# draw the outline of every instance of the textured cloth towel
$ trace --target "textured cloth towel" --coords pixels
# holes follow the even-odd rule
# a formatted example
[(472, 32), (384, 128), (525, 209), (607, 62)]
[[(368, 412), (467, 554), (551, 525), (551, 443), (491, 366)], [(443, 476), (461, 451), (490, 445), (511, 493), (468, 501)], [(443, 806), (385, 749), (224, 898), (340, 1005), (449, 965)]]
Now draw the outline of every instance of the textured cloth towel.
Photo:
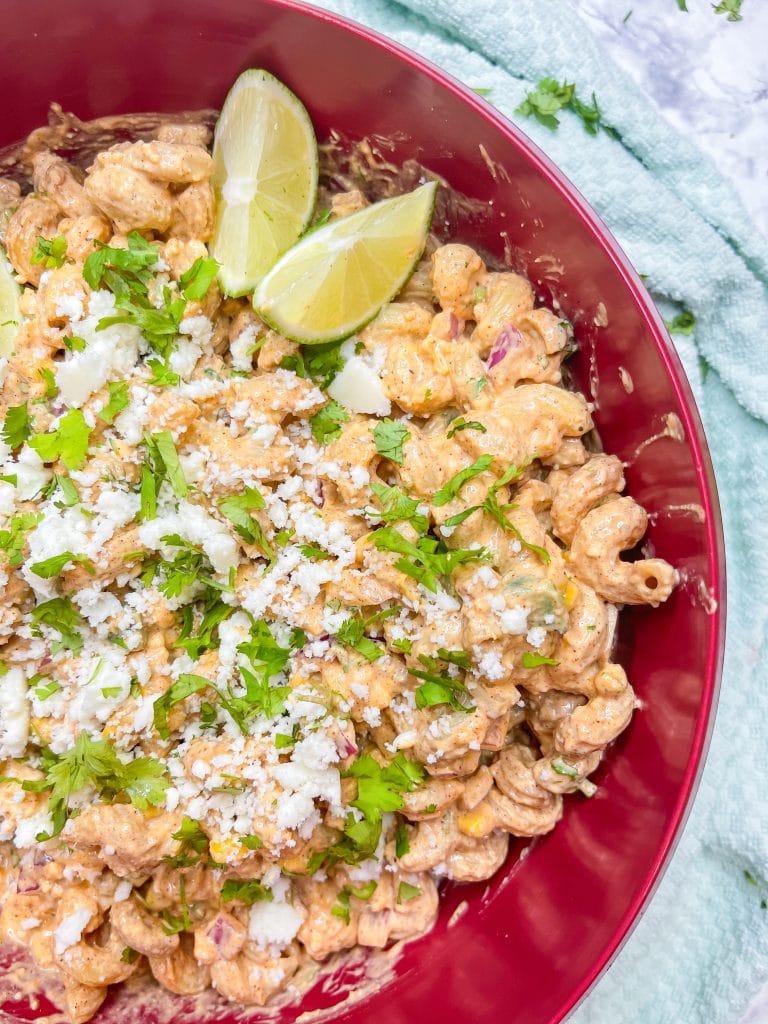
[[(646, 280), (666, 316), (684, 303), (697, 317), (693, 336), (674, 336), (698, 401), (715, 464), (725, 524), (729, 579), (728, 642), (718, 717), (705, 772), (685, 833), (655, 898), (613, 966), (571, 1018), (571, 1024), (736, 1024), (752, 995), (768, 977), (768, 910), (761, 908), (761, 898), (768, 898), (768, 833), (764, 791), (766, 777), (768, 550), (768, 381), (765, 352), (768, 327), (768, 244), (754, 231), (734, 192), (705, 157), (671, 128), (608, 57), (568, 0), (352, 0), (315, 0), (317, 5), (356, 19), (410, 47), (471, 86), (491, 89), (492, 102), (519, 125), (550, 155), (599, 212)], [(580, 97), (597, 96), (604, 121), (620, 135), (587, 136), (576, 115), (563, 110), (557, 132), (514, 113), (526, 94), (545, 76), (576, 83)]]

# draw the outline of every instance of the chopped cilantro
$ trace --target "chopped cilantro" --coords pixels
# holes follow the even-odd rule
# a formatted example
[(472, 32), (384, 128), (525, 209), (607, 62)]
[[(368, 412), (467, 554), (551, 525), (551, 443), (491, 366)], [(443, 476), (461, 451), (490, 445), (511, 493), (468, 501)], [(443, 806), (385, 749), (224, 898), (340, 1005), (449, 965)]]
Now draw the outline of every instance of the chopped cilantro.
[(171, 914), (169, 910), (163, 910), (162, 915), (162, 927), (166, 934), (171, 935), (192, 930), (192, 924), (189, 912), (188, 904), (186, 898), (186, 880), (183, 874), (179, 880), (179, 902), (181, 910), (181, 914), (177, 916)]
[(377, 887), (377, 882), (372, 880), (361, 887), (355, 888), (344, 886), (339, 892), (337, 898), (337, 902), (331, 910), (332, 914), (342, 919), (348, 925), (350, 921), (350, 900), (352, 897), (364, 901), (370, 899)]
[(199, 675), (184, 673), (153, 703), (153, 725), (162, 739), (169, 739), (170, 731), (168, 723), (168, 714), (173, 706), (203, 689), (214, 686), (210, 680)]
[(18, 449), (30, 437), (31, 427), (28, 406), (26, 402), (20, 405), (9, 407), (6, 412), (2, 433), (2, 439), (14, 450)]
[(36, 696), (41, 702), (46, 700), (62, 689), (61, 684), (52, 679), (48, 679), (45, 684), (36, 686), (34, 690)]
[(46, 269), (61, 268), (65, 262), (67, 250), (67, 243), (64, 235), (58, 235), (50, 240), (38, 235), (37, 243), (33, 251), (31, 260), (33, 264), (43, 264)]
[(397, 904), (401, 904), (412, 900), (421, 895), (421, 889), (418, 887), (404, 881), (399, 882), (397, 898)]
[(66, 551), (31, 565), (29, 570), (41, 578), (48, 579), (57, 576), (72, 562), (79, 564), (91, 575), (95, 575), (95, 568), (92, 562), (87, 556)]
[(45, 434), (36, 434), (30, 438), (29, 443), (45, 463), (53, 463), (60, 459), (69, 471), (80, 469), (83, 465), (88, 448), (91, 431), (80, 409), (71, 409), (61, 417), (56, 428)]
[(665, 321), (666, 326), (671, 333), (676, 333), (686, 335), (692, 335), (696, 322), (694, 314), (685, 307), (681, 312), (676, 315), (671, 321)]
[(397, 859), (405, 856), (410, 850), (410, 845), (408, 829), (405, 821), (399, 820), (396, 828), (395, 839), (395, 848)]
[(300, 346), (298, 357), (302, 360), (305, 372), (320, 388), (326, 389), (343, 367), (344, 360), (341, 354), (342, 342), (332, 342), (316, 345)]
[(419, 660), (426, 670), (422, 669), (410, 669), (411, 674), (417, 678), (423, 680), (422, 684), (418, 687), (415, 693), (416, 706), (421, 709), (427, 707), (446, 705), (458, 711), (471, 712), (475, 710), (474, 706), (464, 703), (460, 698), (468, 699), (469, 695), (466, 687), (462, 680), (442, 671), (438, 660), (425, 655), (420, 655)]
[(263, 848), (264, 844), (260, 837), (256, 835), (246, 835), (239, 839), (240, 844), (245, 848), (251, 851), (254, 851)]
[(148, 383), (152, 386), (161, 387), (178, 385), (180, 381), (180, 375), (172, 370), (170, 370), (169, 362), (154, 358), (147, 361), (147, 365), (152, 372), (152, 376)]
[(148, 756), (139, 757), (125, 764), (119, 759), (109, 739), (93, 740), (84, 732), (80, 732), (72, 748), (58, 756), (45, 747), (43, 753), (43, 766), (45, 777), (38, 789), (49, 793), (49, 808), (53, 821), (53, 829), (50, 835), (42, 833), (38, 835), (38, 841), (44, 841), (60, 833), (67, 819), (70, 797), (84, 788), (89, 783), (95, 787), (101, 799), (110, 801), (122, 795), (127, 796), (130, 802), (140, 810), (163, 804), (169, 784), (162, 763)]
[(480, 96), (485, 98), (489, 97), (492, 93), (492, 88), (488, 87), (473, 87), (473, 91)]
[(743, 0), (722, 0), (717, 4), (712, 6), (716, 14), (726, 14), (728, 22), (736, 22), (742, 20), (741, 9)]
[(459, 495), (464, 484), (487, 471), (492, 464), (493, 456), (489, 454), (483, 454), (471, 465), (457, 473), (436, 492), (432, 499), (432, 505), (438, 507), (443, 506)]
[(185, 650), (192, 660), (197, 660), (207, 650), (219, 648), (219, 626), (235, 609), (220, 599), (218, 591), (208, 589), (201, 618), (195, 630), (195, 614), (192, 604), (185, 605), (182, 611), (182, 627), (175, 645)]
[(52, 370), (47, 367), (42, 367), (37, 371), (44, 385), (44, 390), (42, 399), (49, 401), (57, 397), (59, 390)]
[(140, 955), (136, 950), (130, 947), (125, 947), (121, 954), (121, 962), (129, 964), (136, 962)]
[(373, 624), (400, 612), (398, 608), (389, 608), (379, 612), (366, 619), (359, 615), (355, 615), (343, 622), (336, 635), (338, 641), (353, 649), (369, 662), (374, 662), (386, 653), (382, 647), (365, 635), (365, 630)]
[(437, 592), (438, 577), (449, 577), (458, 566), (476, 561), (486, 561), (489, 553), (483, 548), (466, 550), (460, 549), (447, 549), (443, 543), (430, 536), (420, 537), (416, 543), (407, 540), (395, 527), (385, 527), (372, 532), (371, 537), (377, 549), (392, 552), (402, 556), (395, 561), (395, 568), (411, 577), (433, 593)]
[(220, 266), (217, 260), (211, 257), (198, 257), (188, 269), (181, 276), (179, 280), (179, 288), (185, 298), (191, 301), (198, 301), (204, 298), (215, 278)]
[(679, 10), (688, 13), (687, 0), (677, 0), (677, 3)]
[(457, 432), (470, 429), (478, 431), (482, 433), (487, 433), (486, 427), (478, 421), (466, 421), (461, 415), (452, 420), (447, 434), (448, 439), (453, 438)]
[(99, 320), (97, 331), (118, 323), (127, 323), (139, 328), (153, 349), (163, 357), (168, 355), (175, 339), (186, 304), (184, 296), (174, 298), (170, 288), (163, 288), (163, 306), (157, 309), (149, 299), (148, 288), (153, 268), (157, 262), (158, 250), (155, 245), (146, 241), (136, 230), (128, 233), (128, 247), (124, 249), (111, 248), (98, 241), (96, 250), (87, 257), (83, 269), (83, 277), (93, 290), (104, 287), (114, 294), (118, 314)]
[(411, 436), (410, 432), (403, 422), (391, 419), (382, 419), (372, 431), (377, 452), (383, 457), (399, 465), (403, 465), (403, 445)]
[(555, 666), (559, 665), (559, 661), (533, 652), (524, 652), (521, 660), (523, 668), (535, 668), (541, 666)]
[(349, 420), (349, 413), (335, 401), (330, 401), (310, 418), (310, 425), (313, 437), (321, 444), (326, 444), (340, 435), (341, 431), (341, 425)]
[(406, 638), (393, 639), (390, 646), (396, 651), (407, 654), (411, 653), (412, 649), (412, 641)]
[(12, 514), (7, 528), (0, 531), (0, 549), (7, 553), (9, 565), (15, 567), (20, 565), (23, 561), (23, 555), (26, 533), (38, 523), (42, 517), (40, 513), (25, 512)]
[(80, 352), (85, 350), (86, 346), (85, 340), (81, 337), (73, 335), (74, 336), (63, 337), (64, 344), (67, 349), (74, 352)]
[(528, 117), (534, 116), (543, 126), (555, 131), (561, 123), (556, 115), (563, 109), (569, 109), (580, 118), (587, 133), (596, 136), (600, 127), (607, 128), (601, 122), (601, 113), (593, 92), (591, 105), (584, 102), (577, 96), (574, 83), (559, 83), (551, 78), (544, 78), (538, 84), (537, 88), (527, 93), (526, 98), (515, 112)]
[(97, 414), (102, 421), (108, 425), (112, 424), (116, 416), (128, 406), (129, 402), (128, 382), (123, 380), (122, 381), (110, 382), (108, 387), (109, 393), (109, 398), (108, 402)]
[(373, 481), (370, 488), (382, 506), (379, 510), (368, 506), (362, 510), (367, 517), (379, 519), (384, 522), (398, 522), (403, 521), (410, 522), (418, 533), (425, 533), (428, 527), (428, 519), (426, 515), (418, 511), (420, 502), (411, 498), (400, 488)]
[(44, 625), (57, 631), (61, 638), (52, 644), (51, 654), (55, 654), (62, 650), (68, 650), (75, 655), (82, 649), (83, 640), (81, 635), (78, 631), (78, 627), (82, 625), (82, 620), (79, 612), (68, 597), (56, 597), (38, 605), (33, 609), (31, 622), (33, 634), (40, 637), (41, 633), (40, 627)]
[(219, 501), (219, 509), (233, 524), (239, 536), (248, 543), (254, 545), (271, 562), (274, 558), (274, 552), (259, 521), (253, 516), (252, 512), (264, 509), (266, 504), (262, 494), (254, 487), (246, 487), (243, 494), (225, 497)]
[(198, 822), (184, 815), (180, 828), (175, 832), (171, 834), (171, 838), (178, 841), (180, 845), (175, 856), (164, 857), (164, 861), (174, 867), (187, 867), (198, 863), (207, 850), (209, 841), (207, 834), (203, 831)]
[(332, 558), (332, 554), (317, 545), (308, 543), (306, 544), (301, 544), (298, 546), (301, 553), (305, 558), (312, 560), (326, 560)]
[(224, 903), (234, 902), (249, 906), (257, 902), (272, 901), (273, 897), (272, 890), (256, 879), (241, 880), (229, 879), (224, 884), (221, 890), (221, 898)]

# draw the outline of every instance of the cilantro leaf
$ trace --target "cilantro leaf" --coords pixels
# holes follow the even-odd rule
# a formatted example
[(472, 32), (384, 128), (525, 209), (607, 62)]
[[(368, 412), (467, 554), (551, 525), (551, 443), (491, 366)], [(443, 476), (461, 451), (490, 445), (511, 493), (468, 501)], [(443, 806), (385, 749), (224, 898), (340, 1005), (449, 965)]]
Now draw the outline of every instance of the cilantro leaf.
[(60, 459), (69, 471), (80, 469), (84, 463), (88, 447), (91, 431), (80, 409), (71, 409), (61, 417), (56, 428), (52, 431), (45, 434), (36, 434), (29, 439), (30, 446), (36, 450), (42, 461), (50, 464)]
[(43, 400), (51, 400), (57, 397), (59, 390), (52, 370), (47, 367), (42, 367), (37, 371), (44, 385)]
[(478, 421), (466, 421), (463, 417), (459, 416), (452, 420), (446, 437), (450, 439), (454, 437), (456, 433), (469, 429), (478, 431), (482, 433), (487, 433), (486, 427)]
[(88, 782), (93, 785), (101, 798), (110, 801), (121, 795), (127, 796), (133, 805), (143, 809), (163, 803), (169, 783), (164, 774), (165, 768), (152, 757), (140, 757), (126, 764), (119, 759), (109, 739), (93, 740), (84, 732), (79, 734), (72, 748), (58, 756), (45, 747), (43, 761), (45, 777), (41, 788), (49, 792), (49, 808), (55, 826), (50, 835), (43, 834), (37, 838), (42, 841), (58, 834), (65, 824), (71, 795), (82, 790)]
[(148, 437), (165, 469), (165, 475), (177, 497), (182, 498), (186, 496), (189, 490), (172, 436), (171, 431), (163, 431), (145, 436), (145, 445)]
[(596, 135), (601, 126), (610, 134), (615, 134), (613, 130), (602, 124), (601, 115), (594, 92), (591, 105), (584, 102), (576, 94), (574, 83), (559, 82), (551, 78), (543, 78), (535, 89), (527, 93), (523, 102), (515, 112), (528, 117), (535, 117), (542, 125), (554, 131), (559, 127), (560, 121), (556, 115), (563, 109), (569, 109), (580, 118), (585, 129), (590, 135)]
[(273, 901), (273, 894), (270, 888), (264, 885), (258, 879), (239, 880), (229, 879), (224, 884), (221, 890), (221, 898), (224, 903), (234, 902), (249, 906), (257, 902)]
[(192, 930), (192, 924), (189, 912), (189, 907), (186, 898), (186, 880), (183, 874), (179, 880), (179, 900), (181, 911), (181, 915), (172, 915), (169, 910), (163, 910), (162, 915), (162, 927), (166, 934), (171, 935)]
[(33, 609), (31, 622), (33, 634), (37, 636), (42, 636), (40, 626), (45, 625), (57, 631), (60, 635), (60, 639), (52, 644), (52, 655), (63, 649), (71, 651), (75, 656), (82, 649), (83, 640), (81, 635), (78, 631), (78, 627), (82, 625), (82, 619), (79, 612), (68, 597), (56, 597), (38, 605)]
[(332, 558), (332, 554), (318, 545), (306, 543), (298, 545), (301, 554), (306, 558), (312, 560), (326, 560)]
[(727, 20), (731, 22), (736, 22), (742, 20), (741, 9), (743, 0), (722, 0), (716, 5), (712, 5), (716, 14), (727, 14)]
[(29, 412), (27, 401), (18, 406), (12, 406), (7, 409), (2, 432), (2, 439), (14, 450), (18, 449), (29, 438), (31, 431)]
[(75, 554), (69, 551), (65, 551), (58, 555), (53, 556), (45, 560), (30, 565), (30, 571), (42, 578), (49, 579), (59, 575), (69, 563), (74, 562), (81, 565), (91, 575), (95, 575), (95, 568), (92, 562), (87, 556), (80, 554)]
[(72, 335), (74, 336), (68, 336), (63, 339), (65, 347), (70, 351), (77, 352), (85, 351), (86, 345), (85, 340), (81, 337)]
[(433, 497), (431, 502), (433, 506), (440, 507), (448, 503), (454, 498), (458, 496), (464, 484), (487, 471), (492, 464), (493, 456), (489, 454), (483, 454), (471, 465), (457, 473), (438, 490)]
[(153, 386), (175, 386), (179, 384), (181, 375), (171, 370), (167, 361), (164, 362), (159, 359), (154, 358), (147, 361), (147, 366), (152, 370), (152, 377), (148, 383)]
[(343, 367), (344, 360), (341, 354), (342, 341), (313, 345), (300, 346), (299, 357), (303, 362), (306, 374), (322, 389), (326, 389)]
[(523, 668), (535, 668), (541, 666), (555, 666), (559, 665), (559, 661), (533, 652), (523, 652), (521, 660)]
[(179, 288), (185, 298), (191, 301), (198, 301), (205, 297), (220, 267), (219, 261), (211, 257), (198, 257), (188, 269), (181, 276), (179, 280)]
[(250, 513), (266, 508), (266, 501), (256, 487), (246, 487), (243, 494), (225, 497), (219, 501), (219, 509), (234, 526), (239, 536), (248, 543), (256, 546), (263, 555), (271, 562), (274, 558), (274, 551), (268, 541), (260, 522)]
[(382, 647), (365, 635), (365, 630), (374, 623), (399, 612), (399, 608), (391, 608), (375, 614), (367, 619), (363, 619), (362, 615), (355, 615), (343, 622), (336, 635), (337, 640), (356, 651), (369, 662), (374, 662), (386, 653)]
[(694, 314), (685, 307), (680, 313), (676, 314), (674, 318), (670, 321), (665, 321), (665, 324), (671, 333), (677, 333), (685, 335), (692, 335), (696, 322)]
[(168, 714), (173, 706), (205, 688), (215, 688), (210, 680), (205, 677), (199, 675), (184, 673), (153, 703), (153, 721), (154, 727), (162, 739), (169, 739), (170, 731), (168, 723)]
[(679, 10), (688, 13), (687, 0), (677, 0), (677, 3)]
[(207, 852), (209, 841), (207, 834), (203, 831), (198, 822), (185, 815), (179, 829), (171, 834), (171, 838), (178, 841), (180, 845), (175, 855), (165, 857), (163, 861), (174, 867), (186, 867), (191, 866), (199, 862), (203, 854)]
[(426, 515), (418, 511), (420, 501), (411, 498), (400, 488), (373, 481), (370, 488), (381, 504), (381, 509), (367, 508), (363, 509), (364, 514), (372, 518), (377, 518), (384, 522), (393, 522), (406, 521), (411, 523), (418, 533), (425, 533), (428, 527), (428, 519)]
[(14, 513), (11, 517), (7, 528), (0, 531), (0, 549), (7, 552), (9, 565), (15, 567), (20, 565), (23, 561), (23, 555), (26, 533), (34, 527), (42, 518), (42, 514), (27, 512), (22, 513)]
[(50, 240), (38, 235), (37, 243), (33, 251), (31, 260), (33, 264), (43, 264), (46, 269), (61, 268), (65, 261), (67, 250), (67, 243), (64, 235), (58, 235)]
[(347, 411), (335, 401), (330, 401), (310, 418), (310, 425), (313, 437), (321, 444), (326, 444), (340, 435), (341, 431), (341, 424), (348, 422), (350, 417)]
[(110, 382), (108, 387), (109, 391), (109, 398), (108, 402), (97, 414), (102, 421), (108, 425), (112, 424), (116, 416), (128, 406), (129, 400), (128, 381), (122, 380), (115, 382)]
[(263, 848), (264, 844), (260, 837), (256, 835), (246, 835), (239, 839), (240, 844), (246, 849), (253, 851)]
[(387, 418), (380, 421), (372, 431), (377, 452), (383, 457), (399, 465), (403, 465), (403, 445), (412, 436), (404, 424), (397, 420)]
[(460, 696), (469, 697), (468, 691), (461, 679), (442, 672), (438, 660), (422, 655), (418, 658), (427, 670), (419, 669), (411, 669), (410, 673), (424, 682), (418, 687), (415, 694), (416, 706), (421, 709), (426, 707), (439, 706), (445, 704), (458, 711), (471, 712), (475, 710), (474, 706), (462, 702)]
[(395, 568), (411, 577), (433, 593), (437, 592), (438, 577), (448, 577), (460, 565), (471, 562), (488, 560), (488, 553), (484, 548), (470, 549), (447, 549), (443, 542), (429, 536), (420, 537), (415, 543), (408, 540), (395, 527), (385, 527), (372, 532), (371, 537), (377, 549), (396, 553), (402, 556), (395, 561)]
[(194, 612), (193, 606), (189, 604), (182, 609), (182, 626), (175, 645), (185, 650), (192, 660), (197, 660), (206, 650), (215, 649), (219, 646), (219, 626), (235, 611), (234, 607), (222, 601), (215, 590), (209, 590), (206, 597), (200, 621), (195, 631)]

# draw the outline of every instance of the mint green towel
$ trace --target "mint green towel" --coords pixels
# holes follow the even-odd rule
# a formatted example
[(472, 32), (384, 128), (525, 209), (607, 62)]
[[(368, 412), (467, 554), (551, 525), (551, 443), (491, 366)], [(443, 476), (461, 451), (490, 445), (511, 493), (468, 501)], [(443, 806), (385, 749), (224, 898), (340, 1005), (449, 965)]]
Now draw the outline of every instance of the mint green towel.
[[(571, 1018), (572, 1024), (735, 1024), (768, 973), (768, 909), (761, 909), (761, 898), (768, 897), (768, 817), (765, 798), (768, 697), (766, 662), (768, 591), (768, 374), (765, 363), (768, 326), (768, 245), (753, 229), (736, 195), (705, 157), (663, 121), (645, 98), (607, 56), (570, 4), (557, 0), (407, 0), (401, 5), (379, 0), (323, 0), (318, 4), (369, 25), (422, 54), (471, 86), (491, 89), (491, 100), (546, 151), (600, 213), (668, 314), (683, 303), (697, 317), (693, 336), (674, 336), (698, 401), (715, 464), (725, 524), (729, 583), (728, 644), (717, 722), (704, 776), (686, 831), (656, 896), (613, 966)], [(543, 76), (575, 82), (582, 98), (596, 94), (605, 122), (617, 131), (620, 141), (603, 132), (588, 137), (576, 115), (563, 111), (557, 132), (514, 113), (526, 94)]]

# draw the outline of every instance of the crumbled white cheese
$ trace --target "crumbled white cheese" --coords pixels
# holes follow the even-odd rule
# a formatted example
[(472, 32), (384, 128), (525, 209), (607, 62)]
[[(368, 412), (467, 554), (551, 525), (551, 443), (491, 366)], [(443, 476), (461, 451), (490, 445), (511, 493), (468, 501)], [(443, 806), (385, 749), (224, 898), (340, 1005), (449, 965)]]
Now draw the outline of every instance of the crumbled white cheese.
[(527, 629), (527, 620), (531, 610), (530, 608), (522, 607), (515, 607), (510, 609), (506, 609), (499, 613), (499, 620), (504, 631), (509, 634), (518, 635), (526, 633)]
[(532, 627), (527, 633), (526, 639), (529, 644), (534, 647), (539, 648), (542, 646), (546, 639), (547, 630), (542, 626)]
[(284, 948), (295, 938), (306, 916), (306, 912), (299, 907), (283, 902), (260, 902), (253, 905), (250, 911), (248, 933), (250, 940), (262, 948), (268, 945)]
[(113, 898), (113, 903), (122, 902), (129, 898), (131, 894), (133, 886), (128, 880), (121, 880), (116, 887)]
[(0, 757), (5, 758), (21, 757), (24, 753), (29, 733), (30, 711), (27, 694), (27, 683), (23, 669), (12, 666), (0, 680)]
[(85, 929), (91, 920), (92, 914), (88, 908), (83, 907), (66, 916), (57, 927), (54, 932), (54, 951), (56, 955), (60, 955), (79, 942)]
[(174, 550), (164, 543), (162, 537), (171, 534), (178, 534), (192, 544), (200, 545), (217, 573), (225, 574), (239, 563), (239, 552), (238, 545), (227, 528), (201, 507), (183, 499), (179, 504), (178, 511), (166, 513), (144, 523), (139, 527), (139, 534), (142, 544), (151, 549), (163, 551), (166, 557), (173, 557)]

